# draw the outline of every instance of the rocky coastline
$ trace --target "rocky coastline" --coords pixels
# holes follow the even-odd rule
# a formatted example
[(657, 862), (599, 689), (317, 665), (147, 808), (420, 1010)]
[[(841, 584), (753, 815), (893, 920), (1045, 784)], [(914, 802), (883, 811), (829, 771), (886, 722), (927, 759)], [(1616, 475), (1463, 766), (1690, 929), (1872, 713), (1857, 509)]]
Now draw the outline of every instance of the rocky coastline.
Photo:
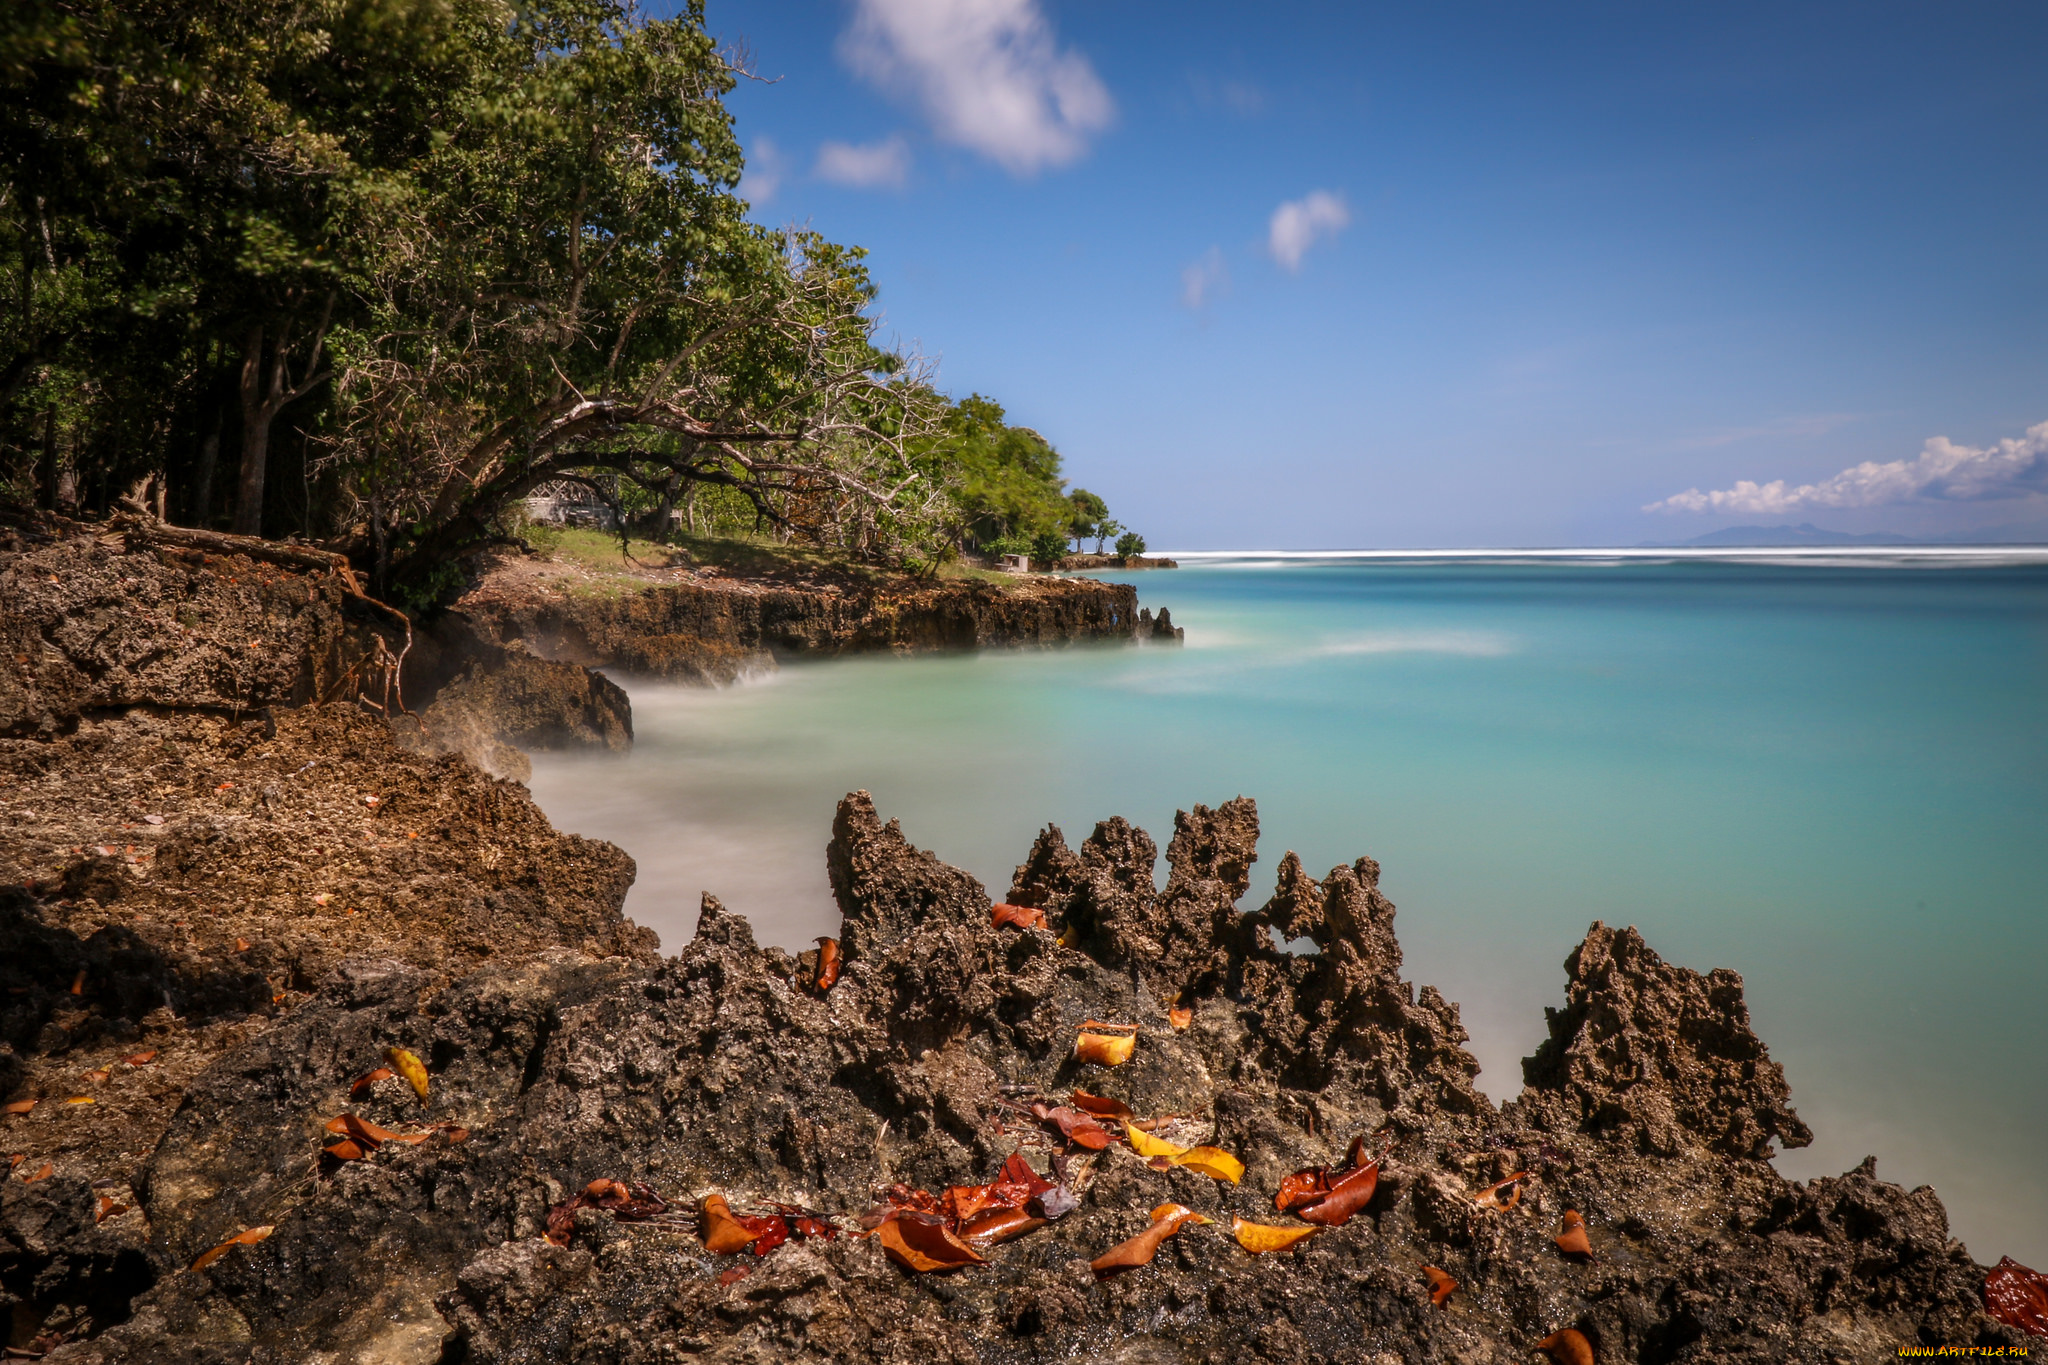
[[(1377, 863), (1363, 857), (1316, 879), (1289, 853), (1256, 910), (1257, 808), (1243, 798), (1178, 814), (1158, 887), (1150, 836), (1115, 819), (1074, 845), (1051, 826), (1023, 856), (1000, 917), (977, 881), (918, 849), (859, 792), (842, 801), (825, 854), (844, 924), (829, 953), (757, 947), (742, 915), (706, 895), (694, 939), (668, 956), (620, 910), (634, 869), (620, 850), (553, 831), (521, 786), (478, 770), (506, 741), (612, 743), (631, 730), (593, 666), (708, 680), (778, 655), (1131, 636), (1142, 624), (1127, 588), (1056, 584), (1006, 603), (971, 585), (927, 599), (692, 583), (571, 608), (532, 594), (476, 597), (407, 644), (333, 572), (155, 547), (105, 531), (11, 535), (0, 561), (0, 1152), (0, 1282), (12, 1351), (62, 1362), (1243, 1361), (1512, 1362), (1878, 1361), (1909, 1347), (2039, 1348), (2043, 1341), (1986, 1312), (1986, 1267), (1949, 1236), (1938, 1198), (1880, 1181), (1871, 1161), (1839, 1178), (1789, 1183), (1767, 1157), (1809, 1139), (1729, 970), (1700, 974), (1662, 961), (1634, 930), (1595, 924), (1565, 962), (1565, 992), (1516, 1100), (1498, 1107), (1478, 1091), (1456, 1004), (1406, 979)], [(909, 1271), (861, 1216), (908, 1193), (980, 1188), (1020, 1155), (1062, 1211), (953, 1272)], [(1229, 1234), (1233, 1218), (1270, 1225), (1290, 1174), (1338, 1165), (1356, 1138), (1380, 1156), (1375, 1188), (1353, 1216), (1275, 1254), (1253, 1255)], [(1177, 1148), (1217, 1148), (1243, 1164), (1236, 1180), (1139, 1154), (1134, 1134), (1091, 1147), (1061, 1117), (1084, 1094), (1112, 1098)], [(708, 1249), (710, 1195), (756, 1220), (810, 1219), (809, 1232), (759, 1253)], [(1121, 1275), (1089, 1268), (1169, 1202), (1201, 1216)], [(1083, 1060), (1076, 1034), (1105, 1027), (1135, 1041), (1121, 1066)], [(460, 693), (527, 667), (523, 707)], [(1566, 1209), (1583, 1219), (1584, 1252), (1559, 1242)]]

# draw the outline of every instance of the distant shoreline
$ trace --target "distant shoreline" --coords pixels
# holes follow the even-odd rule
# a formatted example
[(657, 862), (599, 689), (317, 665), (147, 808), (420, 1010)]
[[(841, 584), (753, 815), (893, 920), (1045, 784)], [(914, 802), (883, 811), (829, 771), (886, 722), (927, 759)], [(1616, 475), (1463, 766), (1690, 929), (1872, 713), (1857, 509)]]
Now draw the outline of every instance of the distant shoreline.
[(1456, 548), (1405, 549), (1172, 551), (1173, 559), (1208, 563), (1236, 560), (1324, 561), (1333, 560), (1620, 560), (1781, 561), (1789, 559), (1821, 561), (1915, 560), (1936, 561), (1994, 561), (2048, 564), (2048, 545), (2025, 544), (2004, 546), (1855, 545), (1803, 546)]

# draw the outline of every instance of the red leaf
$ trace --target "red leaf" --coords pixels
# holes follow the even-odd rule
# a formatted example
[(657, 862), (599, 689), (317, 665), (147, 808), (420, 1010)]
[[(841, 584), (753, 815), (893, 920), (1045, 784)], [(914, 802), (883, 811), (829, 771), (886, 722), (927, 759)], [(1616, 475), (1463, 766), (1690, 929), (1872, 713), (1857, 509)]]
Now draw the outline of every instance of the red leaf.
[(1567, 1209), (1563, 1214), (1561, 1233), (1553, 1240), (1560, 1252), (1568, 1256), (1590, 1258), (1593, 1254), (1583, 1217), (1576, 1211)]
[(1068, 1106), (1050, 1107), (1040, 1103), (1033, 1103), (1030, 1111), (1036, 1118), (1054, 1125), (1068, 1142), (1090, 1150), (1103, 1150), (1112, 1144), (1114, 1137), (1089, 1115)]
[(1536, 1349), (1547, 1354), (1556, 1365), (1596, 1365), (1596, 1359), (1590, 1342), (1586, 1336), (1575, 1329), (1566, 1328), (1538, 1342)]
[(927, 1222), (915, 1215), (905, 1214), (886, 1219), (877, 1230), (877, 1237), (887, 1255), (905, 1268), (920, 1273), (948, 1271), (985, 1260), (982, 1256), (938, 1221)]
[(999, 902), (992, 907), (992, 924), (993, 928), (1013, 927), (1022, 930), (1047, 928), (1045, 915), (1042, 909)]
[(1982, 1293), (1986, 1313), (1997, 1321), (2036, 1336), (2048, 1337), (2048, 1276), (2006, 1257), (1987, 1276)]
[(1305, 1221), (1327, 1227), (1341, 1227), (1370, 1201), (1376, 1189), (1378, 1174), (1377, 1162), (1342, 1174), (1323, 1198), (1298, 1211), (1298, 1216)]
[(1095, 1115), (1127, 1119), (1135, 1118), (1134, 1112), (1121, 1101), (1078, 1090), (1073, 1092), (1071, 1103), (1074, 1107)]
[(390, 1068), (380, 1067), (367, 1073), (352, 1083), (350, 1090), (351, 1100), (360, 1100), (380, 1081), (391, 1078), (395, 1074)]
[(717, 1278), (717, 1283), (722, 1287), (729, 1287), (747, 1276), (751, 1273), (751, 1268), (743, 1264), (732, 1267), (721, 1273)]
[(1430, 1285), (1429, 1294), (1433, 1305), (1442, 1306), (1458, 1287), (1458, 1282), (1445, 1271), (1438, 1267), (1425, 1265), (1422, 1270)]
[(829, 992), (840, 977), (842, 968), (842, 958), (840, 944), (835, 938), (821, 937), (816, 940), (820, 946), (814, 988), (820, 995)]

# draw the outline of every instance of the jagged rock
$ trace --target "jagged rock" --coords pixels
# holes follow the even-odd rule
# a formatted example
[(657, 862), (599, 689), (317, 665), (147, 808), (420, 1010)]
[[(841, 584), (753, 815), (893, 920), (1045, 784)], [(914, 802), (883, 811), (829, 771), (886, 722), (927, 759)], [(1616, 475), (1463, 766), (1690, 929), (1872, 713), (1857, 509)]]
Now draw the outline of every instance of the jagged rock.
[(1663, 963), (1632, 926), (1618, 932), (1596, 921), (1565, 963), (1570, 979), (1565, 1010), (1546, 1010), (1550, 1035), (1526, 1063), (1522, 1106), (1537, 1122), (1608, 1134), (1669, 1157), (1695, 1145), (1732, 1156), (1765, 1157), (1774, 1139), (1787, 1147), (1807, 1146), (1813, 1135), (1792, 1110), (1784, 1074), (1751, 1028), (1738, 973), (1719, 968), (1705, 976)]

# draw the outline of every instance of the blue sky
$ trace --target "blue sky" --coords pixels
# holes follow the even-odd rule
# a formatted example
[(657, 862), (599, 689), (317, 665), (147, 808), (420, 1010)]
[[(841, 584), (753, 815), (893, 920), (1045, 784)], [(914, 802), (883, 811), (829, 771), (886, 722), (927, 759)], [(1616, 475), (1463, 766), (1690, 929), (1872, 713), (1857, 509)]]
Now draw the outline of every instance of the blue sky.
[(1025, 0), (710, 0), (710, 28), (747, 49), (760, 76), (730, 99), (751, 158), (746, 192), (764, 223), (798, 222), (870, 249), (887, 334), (936, 358), (949, 393), (985, 392), (1057, 444), (1071, 474), (1159, 548), (1551, 545), (1679, 539), (1727, 525), (1797, 523), (1922, 534), (2048, 519), (2048, 6), (2025, 4), (1358, 5), (1072, 4)]

